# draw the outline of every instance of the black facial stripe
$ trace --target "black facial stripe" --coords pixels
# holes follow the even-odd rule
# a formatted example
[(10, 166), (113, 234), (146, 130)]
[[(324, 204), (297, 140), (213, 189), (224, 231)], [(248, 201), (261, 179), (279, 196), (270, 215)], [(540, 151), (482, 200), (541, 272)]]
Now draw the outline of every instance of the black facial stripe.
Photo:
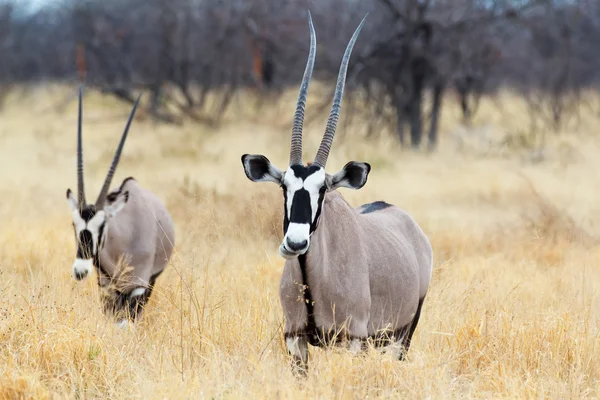
[(295, 223), (299, 223), (304, 224), (311, 223), (312, 212), (311, 208), (310, 195), (308, 191), (304, 189), (298, 189), (294, 194), (292, 201), (291, 209), (290, 222)]
[(82, 211), (81, 212), (81, 217), (86, 223), (90, 221), (96, 214), (96, 212), (95, 205), (86, 205)]
[(294, 175), (298, 178), (302, 179), (304, 181), (307, 177), (311, 175), (320, 169), (320, 167), (313, 165), (307, 167), (300, 165), (293, 165), (290, 167), (294, 173)]
[[(312, 220), (312, 205), (309, 192), (304, 189), (301, 189), (295, 192), (292, 200), (291, 211), (291, 215), (288, 217), (287, 208), (287, 192), (284, 187), (284, 202), (285, 206), (284, 229), (284, 234), (286, 233), (290, 222), (299, 223), (306, 223), (310, 224), (310, 234), (316, 230), (317, 224), (321, 211), (321, 207), (325, 192), (325, 187), (323, 187), (319, 193), (319, 198), (314, 220)], [(304, 180), (321, 169), (319, 166), (313, 165), (306, 167), (302, 165), (292, 165), (290, 167), (293, 172), (295, 177)]]
[(283, 229), (284, 235), (286, 234), (289, 226), (289, 220), (287, 204), (287, 189), (284, 185), (283, 187), (284, 199), (284, 216)]
[(103, 232), (105, 227), (105, 223), (103, 223), (100, 227), (98, 233), (98, 253), (104, 245), (103, 240)]
[(79, 234), (79, 238), (77, 250), (77, 258), (82, 259), (88, 259), (92, 258), (93, 254), (93, 240), (92, 235), (90, 231), (84, 228)]
[[(83, 229), (79, 234), (79, 240), (77, 240), (77, 233), (75, 232), (77, 247), (77, 258), (82, 259), (89, 259), (95, 256), (93, 249), (93, 237), (91, 233), (88, 229)], [(81, 218), (87, 223), (97, 214), (97, 209), (96, 211), (95, 205), (86, 205), (83, 209), (80, 214)], [(99, 235), (98, 240), (101, 240), (103, 230), (105, 224), (103, 223), (99, 228)]]
[(311, 222), (310, 231), (311, 234), (316, 230), (320, 215), (321, 214), (322, 204), (326, 192), (325, 188), (324, 188), (320, 190), (317, 208), (317, 212), (316, 212), (314, 221)]

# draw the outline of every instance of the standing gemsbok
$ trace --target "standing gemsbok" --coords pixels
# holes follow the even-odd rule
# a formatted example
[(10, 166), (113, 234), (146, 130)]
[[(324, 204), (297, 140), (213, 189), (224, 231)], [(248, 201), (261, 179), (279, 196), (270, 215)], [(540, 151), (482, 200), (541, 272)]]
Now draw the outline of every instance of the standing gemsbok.
[(174, 244), (174, 227), (170, 214), (158, 198), (151, 192), (143, 188), (131, 177), (124, 180), (119, 187), (109, 193), (109, 188), (140, 98), (135, 102), (106, 178), (95, 204), (88, 204), (85, 197), (83, 167), (82, 140), (82, 89), (79, 93), (77, 154), (78, 197), (68, 188), (66, 195), (72, 214), (77, 249), (76, 258), (73, 267), (74, 279), (81, 280), (90, 275), (94, 266), (98, 274), (98, 285), (111, 294), (104, 297), (104, 311), (121, 319), (120, 324), (127, 323), (126, 317), (135, 320), (151, 294), (157, 277), (163, 272), (171, 256)]
[(247, 177), (254, 182), (274, 182), (282, 188), (284, 200), (284, 237), (278, 252), (286, 260), (280, 284), (280, 298), (285, 318), (284, 334), (287, 347), (297, 365), (304, 368), (308, 359), (308, 343), (317, 346), (348, 339), (351, 351), (358, 352), (366, 339), (373, 338), (376, 344), (400, 350), (400, 360), (409, 348), (412, 336), (417, 325), (432, 273), (432, 250), (429, 240), (414, 220), (404, 211), (393, 205), (380, 201), (353, 208), (335, 190), (342, 187), (358, 189), (364, 186), (371, 168), (368, 163), (351, 161), (334, 175), (326, 174), (325, 167), (338, 121), (349, 58), (366, 16), (353, 34), (344, 54), (337, 81), (333, 104), (322, 141), (313, 163), (305, 166), (302, 162), (302, 133), (306, 96), (315, 60), (316, 40), (313, 24), (309, 12), (310, 51), (300, 90), (293, 123), (289, 168), (281, 172), (263, 155), (242, 155), (242, 162)]

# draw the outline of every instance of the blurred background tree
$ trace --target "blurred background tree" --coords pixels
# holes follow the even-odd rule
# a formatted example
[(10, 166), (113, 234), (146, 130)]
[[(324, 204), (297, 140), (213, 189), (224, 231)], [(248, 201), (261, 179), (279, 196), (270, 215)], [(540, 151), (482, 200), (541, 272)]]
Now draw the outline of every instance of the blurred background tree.
[[(78, 0), (44, 1), (0, 0), (0, 103), (11, 88), (32, 86), (41, 82), (84, 83), (89, 87), (132, 104), (138, 91), (149, 92), (147, 112), (163, 123), (180, 123), (185, 117), (211, 124), (218, 123), (238, 92), (251, 89), (262, 98), (280, 96), (286, 88), (298, 87), (308, 49), (307, 9), (311, 10), (317, 31), (318, 49), (315, 77), (332, 88), (345, 44), (365, 12), (370, 14), (353, 53), (347, 82), (346, 121), (359, 115), (369, 120), (369, 136), (382, 127), (394, 129), (400, 142), (408, 147), (434, 149), (437, 142), (439, 117), (446, 96), (457, 96), (464, 125), (468, 125), (476, 113), (480, 98), (494, 95), (499, 89), (508, 88), (524, 98), (531, 114), (547, 128), (557, 129), (581, 107), (581, 90), (596, 89), (600, 80), (600, 2), (593, 0), (425, 0), (321, 0), (312, 2), (292, 0)], [(320, 105), (324, 111), (330, 104)]]

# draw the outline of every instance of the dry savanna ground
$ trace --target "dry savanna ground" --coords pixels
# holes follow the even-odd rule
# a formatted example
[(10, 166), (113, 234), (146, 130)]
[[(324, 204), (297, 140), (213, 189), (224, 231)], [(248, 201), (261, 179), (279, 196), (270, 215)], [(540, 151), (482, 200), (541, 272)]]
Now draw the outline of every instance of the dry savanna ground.
[[(101, 313), (95, 278), (76, 283), (70, 274), (76, 248), (64, 191), (76, 187), (76, 102), (57, 112), (51, 105), (69, 92), (63, 87), (41, 87), (23, 97), (10, 98), (0, 117), (0, 399), (17, 398), (357, 398), (600, 398), (600, 192), (600, 139), (595, 133), (600, 126), (597, 103), (591, 100), (576, 122), (565, 127), (560, 135), (547, 135), (545, 152), (532, 152), (523, 146), (529, 124), (525, 106), (507, 93), (484, 103), (471, 128), (460, 127), (457, 108), (449, 104), (442, 119), (440, 150), (431, 156), (399, 150), (389, 133), (383, 132), (377, 142), (363, 139), (360, 118), (337, 136), (327, 169), (333, 173), (351, 159), (369, 161), (373, 167), (367, 186), (359, 191), (342, 190), (351, 205), (383, 199), (409, 210), (431, 239), (435, 255), (433, 278), (407, 362), (400, 362), (372, 351), (354, 358), (345, 349), (311, 349), (311, 368), (306, 380), (296, 380), (291, 372), (282, 337), (283, 318), (278, 297), (279, 279), (284, 261), (276, 253), (281, 234), (282, 195), (275, 185), (250, 183), (243, 173), (239, 157), (244, 153), (262, 153), (282, 167), (287, 161), (294, 92), (256, 116), (249, 96), (241, 96), (225, 122), (218, 129), (187, 123), (180, 127), (154, 125), (141, 114), (133, 126), (113, 185), (130, 174), (161, 197), (174, 217), (177, 239), (176, 251), (169, 269), (160, 277), (142, 322), (133, 330), (117, 330)], [(84, 141), (88, 198), (97, 194), (124, 125), (129, 107), (92, 93), (85, 100)], [(317, 118), (305, 131), (305, 159), (313, 159), (325, 118)]]

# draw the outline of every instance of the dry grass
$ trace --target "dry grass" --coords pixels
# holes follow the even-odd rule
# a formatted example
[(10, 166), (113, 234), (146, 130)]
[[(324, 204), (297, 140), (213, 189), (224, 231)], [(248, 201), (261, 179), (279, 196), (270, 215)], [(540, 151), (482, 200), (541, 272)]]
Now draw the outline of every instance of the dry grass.
[[(134, 331), (117, 331), (102, 315), (95, 278), (77, 284), (70, 276), (75, 249), (64, 191), (75, 186), (75, 103), (62, 114), (48, 110), (47, 88), (27, 100), (6, 108), (0, 119), (0, 398), (391, 398), (599, 398), (600, 302), (600, 203), (595, 189), (600, 186), (600, 153), (593, 129), (599, 122), (590, 111), (570, 134), (548, 139), (544, 162), (530, 164), (523, 150), (501, 147), (505, 137), (527, 126), (526, 110), (507, 94), (497, 100), (506, 107), (500, 114), (493, 104), (485, 103), (473, 127), (464, 136), (456, 122), (457, 111), (449, 106), (443, 119), (441, 151), (431, 156), (401, 152), (385, 134), (379, 144), (369, 144), (350, 132), (334, 145), (329, 170), (340, 168), (349, 158), (370, 161), (374, 167), (368, 185), (358, 192), (343, 191), (352, 205), (384, 198), (410, 211), (432, 240), (436, 259), (433, 280), (407, 362), (398, 362), (374, 352), (354, 358), (342, 348), (327, 352), (313, 348), (311, 370), (305, 382), (293, 379), (281, 333), (283, 319), (278, 297), (278, 283), (283, 261), (276, 253), (281, 223), (281, 197), (276, 187), (250, 183), (243, 174), (239, 156), (244, 153), (263, 153), (281, 166), (287, 161), (289, 134), (280, 124), (292, 114), (293, 103), (283, 103), (263, 115), (263, 124), (246, 108), (217, 130), (188, 124), (181, 128), (153, 126), (147, 121), (135, 122), (116, 179), (132, 175), (166, 201), (177, 225), (177, 251), (167, 272), (161, 277), (143, 320)], [(86, 101), (85, 155), (88, 198), (98, 190), (127, 114), (107, 99), (93, 97)], [(305, 156), (311, 157), (320, 139), (320, 126), (312, 125), (306, 131)], [(487, 134), (495, 145), (480, 141)]]

